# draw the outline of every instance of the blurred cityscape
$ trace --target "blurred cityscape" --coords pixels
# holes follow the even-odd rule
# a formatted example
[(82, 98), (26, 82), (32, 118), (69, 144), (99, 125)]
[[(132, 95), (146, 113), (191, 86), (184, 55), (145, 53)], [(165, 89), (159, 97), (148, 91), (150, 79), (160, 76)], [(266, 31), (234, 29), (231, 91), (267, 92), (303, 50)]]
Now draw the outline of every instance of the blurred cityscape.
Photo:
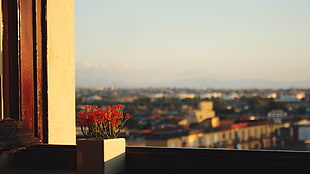
[[(211, 148), (250, 149), (275, 149), (298, 150), (309, 150), (308, 143), (310, 139), (310, 88), (270, 89), (201, 89), (179, 88), (120, 88), (113, 86), (114, 87), (90, 88), (76, 88), (76, 107), (77, 111), (84, 109), (84, 105), (96, 105), (100, 107), (119, 104), (125, 106), (125, 112), (129, 112), (133, 117), (128, 122), (121, 135), (126, 138), (127, 146), (145, 146)], [(77, 125), (77, 137), (83, 137)]]

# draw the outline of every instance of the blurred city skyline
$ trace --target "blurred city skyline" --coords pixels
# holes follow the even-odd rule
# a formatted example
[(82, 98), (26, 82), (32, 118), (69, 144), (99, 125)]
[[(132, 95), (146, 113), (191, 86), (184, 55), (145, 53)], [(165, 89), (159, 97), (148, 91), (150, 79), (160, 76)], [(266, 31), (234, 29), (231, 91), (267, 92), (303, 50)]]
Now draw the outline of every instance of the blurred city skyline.
[(155, 1), (133, 0), (122, 0), (108, 1), (94, 0), (90, 3), (82, 0), (75, 0), (76, 72), (76, 87), (118, 86), (123, 87), (178, 87), (201, 88), (277, 88), (310, 87), (310, 54), (309, 50), (310, 42), (310, 10), (310, 1), (304, 0), (291, 1), (287, 0), (263, 0), (209, 1), (195, 0), (191, 1), (179, 0), (159, 0)]

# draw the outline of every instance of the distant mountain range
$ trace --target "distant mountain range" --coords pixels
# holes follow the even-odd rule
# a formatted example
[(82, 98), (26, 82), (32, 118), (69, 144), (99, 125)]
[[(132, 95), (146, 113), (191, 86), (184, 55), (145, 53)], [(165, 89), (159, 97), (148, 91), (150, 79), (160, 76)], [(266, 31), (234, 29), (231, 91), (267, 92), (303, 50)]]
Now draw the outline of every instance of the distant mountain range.
[(310, 88), (310, 80), (306, 81), (285, 82), (281, 81), (274, 81), (257, 79), (241, 80), (231, 80), (211, 79), (188, 79), (190, 80), (182, 81), (174, 81), (170, 83), (176, 86), (186, 86), (196, 88), (202, 88), (200, 87), (208, 88), (232, 88), (236, 89), (245, 88), (272, 88), (276, 89), (283, 88)]
[(110, 86), (115, 85), (113, 86), (126, 87), (177, 87), (184, 88), (182, 87), (191, 88), (208, 88), (231, 89), (254, 88), (270, 88), (275, 89), (298, 88), (310, 88), (310, 80), (304, 81), (285, 82), (281, 81), (274, 81), (257, 79), (241, 80), (233, 80), (211, 79), (206, 79), (200, 78), (202, 79), (192, 79), (176, 80), (168, 82), (158, 83), (140, 82), (136, 82), (132, 81), (132, 83), (128, 83), (120, 81), (116, 81), (105, 79), (106, 80), (96, 79), (86, 79), (82, 81), (77, 80), (76, 85), (78, 87), (91, 87)]

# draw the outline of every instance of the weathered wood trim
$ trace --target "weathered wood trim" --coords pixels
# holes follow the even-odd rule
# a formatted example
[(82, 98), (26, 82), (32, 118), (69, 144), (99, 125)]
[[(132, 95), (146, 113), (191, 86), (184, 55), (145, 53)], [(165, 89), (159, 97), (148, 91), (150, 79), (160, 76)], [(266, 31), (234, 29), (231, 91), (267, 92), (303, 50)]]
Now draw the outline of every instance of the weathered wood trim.
[(17, 20), (18, 22), (17, 9), (17, 0), (2, 0), (3, 24), (3, 41), (2, 39), (3, 45), (3, 84), (4, 114), (4, 118), (11, 118), (17, 120), (19, 119), (19, 114), (18, 85), (18, 29)]
[(34, 14), (35, 12), (34, 18), (35, 24), (34, 22), (35, 33), (34, 37), (35, 45), (34, 49), (36, 53), (36, 58), (34, 62), (35, 66), (34, 65), (35, 71), (35, 84), (36, 88), (35, 97), (35, 112), (37, 116), (35, 118), (35, 123), (36, 129), (35, 136), (40, 137), (40, 143), (47, 143), (48, 139), (47, 110), (47, 79), (46, 48), (47, 50), (46, 41), (47, 37), (46, 36), (46, 0), (35, 0), (34, 9)]
[(33, 18), (33, 0), (23, 0), (19, 2), (20, 9), (19, 12), (20, 16), (19, 23), (19, 51), (19, 85), (20, 109), (19, 107), (20, 113), (20, 119), (22, 123), (23, 130), (28, 133), (34, 134), (34, 119), (35, 115), (34, 110), (34, 90), (35, 92), (34, 85), (34, 63), (35, 57), (34, 52), (34, 43), (33, 38), (34, 34), (33, 23), (34, 23)]
[(31, 134), (27, 133), (21, 134), (20, 132), (21, 126), (21, 122), (12, 120), (4, 120), (0, 122), (0, 133), (1, 131), (0, 138), (0, 152), (3, 151), (9, 150), (14, 148), (28, 146), (37, 144), (38, 140), (38, 139), (32, 136)]

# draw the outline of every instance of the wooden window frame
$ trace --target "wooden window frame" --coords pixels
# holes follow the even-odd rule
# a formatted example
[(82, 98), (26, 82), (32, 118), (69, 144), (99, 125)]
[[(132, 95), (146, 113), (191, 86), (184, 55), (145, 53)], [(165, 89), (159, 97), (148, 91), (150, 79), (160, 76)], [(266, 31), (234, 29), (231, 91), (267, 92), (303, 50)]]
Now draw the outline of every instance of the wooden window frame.
[(3, 48), (3, 108), (3, 118), (0, 122), (0, 150), (41, 143), (47, 143), (47, 90), (46, 39), (46, 0), (2, 0), (3, 26), (3, 36), (2, 40)]

